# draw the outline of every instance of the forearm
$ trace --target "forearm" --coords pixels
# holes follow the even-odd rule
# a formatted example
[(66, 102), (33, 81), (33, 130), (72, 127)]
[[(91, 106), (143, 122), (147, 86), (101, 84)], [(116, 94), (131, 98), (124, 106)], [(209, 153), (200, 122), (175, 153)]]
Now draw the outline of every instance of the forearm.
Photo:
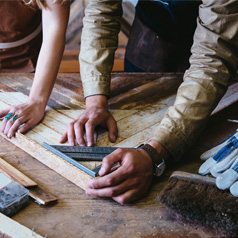
[(87, 7), (85, 11), (84, 24), (81, 41), (80, 60), (80, 71), (84, 89), (84, 95), (85, 97), (98, 94), (109, 95), (110, 87), (110, 77), (113, 64), (114, 60), (114, 54), (116, 49), (118, 45), (118, 34), (120, 30), (120, 20), (122, 13), (121, 5), (121, 1), (116, 1), (106, 0), (100, 1), (94, 0), (90, 0)]
[(63, 52), (64, 48), (64, 36), (57, 33), (55, 33), (53, 37), (47, 40), (43, 41), (37, 64), (34, 80), (29, 97), (31, 101), (32, 100), (41, 102), (46, 105), (54, 84), (58, 71)]
[(154, 139), (161, 143), (173, 156), (176, 160), (180, 157), (186, 148), (192, 144), (204, 126), (207, 119), (226, 91), (229, 79), (236, 73), (238, 63), (238, 59), (234, 52), (238, 51), (238, 31), (237, 27), (238, 21), (238, 10), (237, 1), (233, 0), (214, 0), (204, 1), (199, 10), (199, 18), (197, 27), (194, 38), (194, 43), (192, 49), (192, 55), (190, 59), (191, 66), (184, 76), (184, 81), (178, 89), (176, 100), (173, 106), (170, 107), (166, 115), (163, 119), (155, 135)]
[(50, 95), (58, 72), (64, 49), (65, 41), (65, 36), (69, 15), (69, 1), (63, 5), (47, 0), (47, 7), (42, 9), (43, 40), (41, 49), (39, 54), (34, 80), (30, 94), (29, 99), (32, 101), (36, 101), (46, 106), (48, 99)]

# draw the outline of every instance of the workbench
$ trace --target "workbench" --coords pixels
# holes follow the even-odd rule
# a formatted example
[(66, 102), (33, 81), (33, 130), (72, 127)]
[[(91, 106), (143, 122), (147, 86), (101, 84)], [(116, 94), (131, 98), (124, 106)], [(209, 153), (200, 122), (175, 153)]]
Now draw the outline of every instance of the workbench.
[[(161, 190), (165, 185), (172, 170), (166, 172), (164, 176), (153, 183), (151, 190), (146, 197), (130, 205), (122, 206), (108, 199), (96, 199), (87, 196), (84, 191), (38, 161), (5, 139), (0, 138), (0, 156), (37, 182), (43, 189), (53, 194), (59, 199), (57, 204), (47, 207), (41, 207), (33, 202), (12, 218), (16, 221), (44, 236), (51, 238), (82, 237), (118, 237), (122, 238), (133, 237), (161, 237), (165, 238), (174, 237), (220, 237), (214, 231), (181, 221), (177, 221), (174, 216), (158, 202), (158, 196)], [(144, 107), (152, 107), (167, 98), (175, 98), (176, 89), (182, 81), (182, 74), (159, 74), (155, 73), (147, 74), (131, 74), (119, 73), (113, 75), (111, 86), (112, 95), (109, 101), (111, 109), (143, 110)], [(236, 119), (238, 115), (237, 104), (235, 103), (224, 109), (212, 116), (209, 121), (204, 133), (200, 137), (196, 144), (190, 149), (184, 157), (184, 161), (175, 165), (173, 170), (181, 170), (196, 173), (201, 163), (198, 156), (206, 150), (215, 145), (235, 130), (237, 125), (226, 120), (229, 119)], [(82, 85), (78, 74), (60, 74), (58, 78), (49, 102), (49, 106), (56, 109), (79, 109), (84, 107), (84, 101), (82, 93)], [(0, 74), (0, 92), (20, 92), (28, 96), (32, 82), (33, 74)], [(235, 83), (226, 98), (235, 97), (238, 87)]]

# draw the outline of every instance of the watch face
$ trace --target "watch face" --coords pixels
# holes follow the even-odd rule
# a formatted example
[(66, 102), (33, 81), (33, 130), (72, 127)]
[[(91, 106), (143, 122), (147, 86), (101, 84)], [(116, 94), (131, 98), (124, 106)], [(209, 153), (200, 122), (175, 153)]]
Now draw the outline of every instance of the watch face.
[(153, 175), (157, 176), (161, 176), (163, 173), (165, 169), (165, 163), (163, 162), (158, 165), (157, 166), (155, 170), (155, 174)]

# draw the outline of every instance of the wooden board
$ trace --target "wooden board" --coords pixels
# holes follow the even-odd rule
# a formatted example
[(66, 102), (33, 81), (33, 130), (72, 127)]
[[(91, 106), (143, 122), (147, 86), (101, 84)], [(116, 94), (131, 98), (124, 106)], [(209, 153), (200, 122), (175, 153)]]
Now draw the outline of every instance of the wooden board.
[(9, 177), (23, 186), (27, 188), (34, 187), (38, 186), (37, 185), (37, 183), (28, 177), (26, 176), (14, 167), (12, 166), (4, 160), (5, 159), (0, 158), (0, 171), (1, 171), (7, 174)]
[[(48, 112), (43, 122), (36, 127), (31, 131), (25, 135), (17, 133), (15, 138), (10, 139), (11, 142), (31, 155), (38, 160), (80, 187), (85, 189), (90, 176), (51, 152), (42, 147), (42, 143), (45, 142), (51, 144), (58, 144), (62, 133), (66, 130), (68, 123), (74, 118), (78, 116), (82, 113), (82, 110), (73, 111), (69, 110), (59, 111), (48, 108)], [(162, 118), (168, 106), (172, 105), (175, 97), (170, 97), (170, 98), (162, 100), (161, 103), (154, 107), (145, 108), (143, 112), (135, 110), (117, 110), (113, 112), (114, 116), (118, 123), (120, 134), (116, 144), (109, 143), (107, 133), (100, 135), (98, 145), (111, 146), (118, 146), (119, 142), (121, 147), (134, 147), (146, 140), (149, 139), (149, 135), (151, 131), (150, 127), (158, 123)], [(21, 93), (11, 92), (0, 93), (0, 110), (4, 109), (10, 106), (25, 102), (28, 98)], [(82, 162), (82, 164), (88, 168), (93, 169), (101, 163), (95, 162)], [(137, 140), (130, 140), (130, 137), (135, 138), (136, 135)], [(8, 139), (3, 134), (4, 138)]]
[(7, 238), (43, 238), (43, 237), (39, 235), (32, 230), (29, 229), (22, 225), (21, 225), (13, 220), (4, 215), (0, 213), (0, 237)]
[[(59, 140), (62, 134), (66, 129), (68, 124), (72, 119), (76, 119), (84, 110), (55, 110), (49, 107), (44, 121), (28, 133), (24, 135), (17, 133), (16, 137), (10, 140), (12, 143), (19, 147), (44, 164), (83, 189), (85, 189), (90, 178), (90, 176), (51, 152), (42, 147), (42, 143), (45, 142), (49, 144), (59, 144)], [(163, 117), (169, 106), (173, 105), (175, 98), (175, 94), (166, 98), (162, 98), (153, 105), (145, 106), (144, 104), (143, 109), (131, 110), (116, 110), (112, 112), (117, 122), (120, 134), (116, 143), (114, 144), (109, 141), (107, 133), (100, 134), (97, 146), (104, 146), (135, 147), (149, 139), (151, 135), (158, 125)], [(151, 82), (147, 82), (137, 88), (134, 93), (127, 94), (125, 93), (115, 97), (111, 104), (125, 103), (125, 100), (129, 101), (129, 95), (134, 100), (142, 99), (140, 95), (146, 97), (150, 96), (150, 92), (155, 93), (160, 90), (161, 86), (166, 82), (166, 87), (162, 87), (164, 91), (174, 91), (179, 84), (180, 80), (175, 77), (167, 81), (163, 78), (156, 79)], [(21, 93), (13, 92), (2, 92), (0, 95), (0, 110), (4, 109), (13, 105), (23, 103), (27, 100), (27, 96)], [(82, 162), (81, 164), (90, 169), (93, 169), (101, 163), (97, 162)], [(227, 96), (224, 105), (226, 106), (236, 99), (233, 98), (235, 97)], [(224, 106), (218, 106), (216, 111), (221, 110)]]
[(49, 193), (47, 193), (40, 188), (37, 183), (18, 170), (7, 162), (4, 159), (0, 158), (0, 172), (4, 173), (5, 175), (9, 177), (13, 180), (25, 187), (29, 190), (29, 196), (35, 200), (35, 202), (39, 204), (40, 205), (50, 205), (57, 202), (57, 198), (51, 194)]
[[(4, 159), (37, 182), (43, 189), (56, 195), (59, 200), (58, 204), (46, 208), (33, 203), (14, 216), (14, 220), (29, 228), (33, 228), (41, 234), (51, 238), (77, 237), (84, 238), (97, 236), (99, 238), (119, 238), (137, 237), (150, 238), (154, 237), (163, 238), (200, 238), (221, 237), (217, 233), (198, 226), (194, 226), (181, 220), (176, 219), (174, 215), (169, 213), (158, 201), (157, 197), (166, 183), (171, 171), (167, 171), (163, 178), (156, 180), (147, 196), (129, 206), (121, 206), (108, 199), (94, 199), (88, 196), (78, 187), (6, 140), (0, 137), (0, 154)], [(152, 94), (146, 93), (143, 99), (134, 94), (133, 98), (127, 97), (127, 102), (122, 103), (127, 93), (134, 92), (136, 88), (151, 82), (156, 79), (161, 78), (160, 90), (166, 87), (167, 81), (176, 78), (181, 81), (182, 75), (164, 73), (113, 74), (111, 89), (112, 95), (109, 101), (113, 103), (113, 109), (129, 109), (120, 111), (119, 121), (151, 106), (151, 113), (162, 104), (160, 95), (156, 92)], [(214, 146), (236, 130), (237, 124), (227, 122), (227, 118), (238, 119), (237, 102), (230, 110), (224, 110), (216, 116), (212, 117), (203, 135), (185, 157), (185, 162), (175, 166), (173, 169), (196, 173), (201, 163), (199, 157), (202, 152)], [(69, 107), (82, 110), (84, 106), (84, 100), (82, 94), (82, 85), (78, 74), (59, 74), (54, 90), (48, 104), (62, 114), (59, 118), (60, 123), (67, 118), (75, 118), (78, 114), (76, 110), (69, 111)], [(18, 91), (27, 95), (31, 86), (33, 74), (0, 74), (0, 91), (6, 91), (11, 92)], [(126, 140), (121, 140), (121, 144), (135, 145), (138, 139), (148, 138), (158, 124), (154, 124), (142, 137), (139, 132)], [(233, 101), (238, 99), (238, 88), (237, 83), (226, 95), (223, 101), (229, 104)], [(49, 118), (55, 118), (55, 110), (48, 113)], [(63, 125), (56, 123), (51, 119), (51, 127)], [(39, 137), (39, 133), (33, 132), (31, 136)], [(219, 111), (224, 107), (218, 107)]]

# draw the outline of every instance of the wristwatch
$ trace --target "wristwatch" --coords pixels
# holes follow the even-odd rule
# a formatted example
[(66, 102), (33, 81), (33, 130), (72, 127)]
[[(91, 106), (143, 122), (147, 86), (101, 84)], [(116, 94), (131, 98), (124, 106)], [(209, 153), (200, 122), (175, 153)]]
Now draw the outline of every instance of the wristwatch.
[(144, 150), (150, 157), (152, 161), (153, 167), (153, 175), (158, 177), (162, 175), (164, 173), (166, 166), (165, 161), (158, 153), (154, 147), (153, 147), (149, 144), (143, 144), (139, 146), (139, 148)]

